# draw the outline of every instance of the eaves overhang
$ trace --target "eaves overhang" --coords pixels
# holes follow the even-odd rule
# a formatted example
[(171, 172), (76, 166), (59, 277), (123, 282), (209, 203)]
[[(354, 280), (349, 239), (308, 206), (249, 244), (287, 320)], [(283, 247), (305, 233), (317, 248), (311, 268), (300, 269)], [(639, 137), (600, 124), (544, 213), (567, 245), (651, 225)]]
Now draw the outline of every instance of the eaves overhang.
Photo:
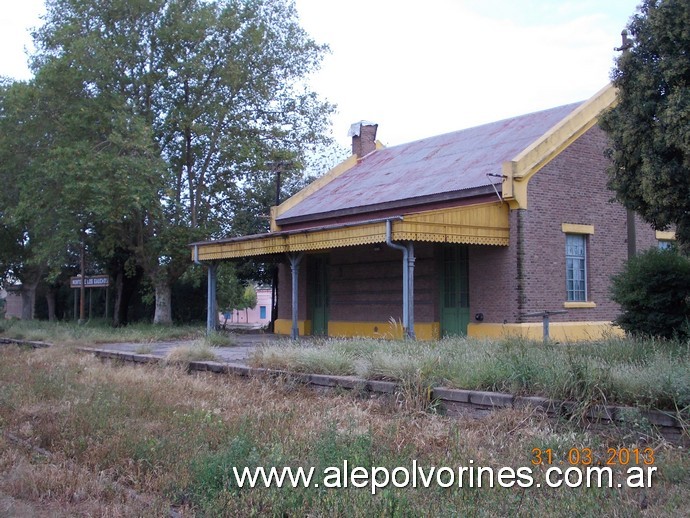
[(613, 85), (609, 84), (580, 106), (512, 159), (504, 162), (502, 166), (503, 183), (502, 196), (513, 208), (526, 209), (528, 204), (527, 195), (527, 186), (530, 178), (555, 158), (573, 142), (596, 124), (600, 115), (606, 110), (617, 104), (617, 90)]
[(509, 246), (509, 209), (506, 203), (492, 202), (444, 209), (405, 214), (399, 217), (372, 219), (337, 225), (316, 226), (306, 229), (283, 231), (219, 240), (191, 243), (192, 259), (199, 262), (248, 257), (260, 257), (297, 252), (305, 252), (386, 242), (386, 221), (392, 220), (392, 240), (397, 241), (430, 242), (502, 246)]
[(486, 195), (496, 195), (500, 200), (501, 183), (454, 191), (444, 192), (432, 195), (415, 197), (406, 199), (363, 206), (357, 206), (331, 211), (327, 211), (288, 218), (276, 218), (276, 228), (306, 222), (324, 220), (360, 214), (368, 214), (396, 209), (400, 209), (400, 212), (410, 212), (421, 206), (453, 201), (458, 201)]

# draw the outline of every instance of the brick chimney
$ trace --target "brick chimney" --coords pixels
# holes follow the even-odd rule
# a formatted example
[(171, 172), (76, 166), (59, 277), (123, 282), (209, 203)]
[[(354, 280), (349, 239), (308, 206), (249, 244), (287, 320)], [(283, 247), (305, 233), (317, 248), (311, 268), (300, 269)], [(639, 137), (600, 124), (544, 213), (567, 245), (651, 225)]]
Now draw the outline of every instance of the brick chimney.
[(351, 125), (348, 135), (352, 137), (352, 153), (359, 158), (361, 158), (372, 152), (376, 149), (376, 136), (378, 124), (366, 121), (361, 121)]

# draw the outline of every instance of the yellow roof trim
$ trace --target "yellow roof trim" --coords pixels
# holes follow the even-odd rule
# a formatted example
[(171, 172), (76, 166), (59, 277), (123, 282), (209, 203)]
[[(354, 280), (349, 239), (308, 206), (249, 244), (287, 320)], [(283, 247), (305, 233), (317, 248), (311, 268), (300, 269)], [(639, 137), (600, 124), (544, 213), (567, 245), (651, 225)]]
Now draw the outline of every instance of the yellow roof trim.
[[(334, 248), (386, 242), (386, 224), (385, 219), (343, 225), (265, 234), (229, 240), (193, 244), (192, 259), (197, 251), (197, 260), (204, 261), (249, 257), (304, 251), (326, 250)], [(509, 212), (507, 203), (493, 202), (417, 213), (405, 215), (402, 220), (392, 219), (392, 240), (397, 241), (440, 242), (485, 245), (509, 246)]]
[(509, 201), (513, 208), (527, 208), (527, 183), (532, 176), (557, 156), (574, 141), (596, 124), (597, 120), (601, 113), (617, 103), (617, 90), (610, 83), (575, 110), (511, 160), (503, 163), (504, 182), (503, 187), (503, 198)]
[(403, 221), (394, 224), (393, 235), (394, 240), (408, 241), (443, 242), (462, 244), (472, 244), (508, 246), (510, 223), (508, 205), (500, 202), (493, 202), (422, 212), (403, 216)]

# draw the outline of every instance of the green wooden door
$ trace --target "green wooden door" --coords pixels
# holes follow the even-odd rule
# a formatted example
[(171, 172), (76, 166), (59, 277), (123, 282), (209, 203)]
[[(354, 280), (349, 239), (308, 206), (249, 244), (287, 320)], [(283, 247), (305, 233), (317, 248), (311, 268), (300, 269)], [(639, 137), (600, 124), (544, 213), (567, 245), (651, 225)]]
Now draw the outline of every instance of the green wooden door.
[(469, 279), (468, 256), (468, 247), (461, 245), (446, 245), (441, 248), (441, 279), (440, 300), (441, 310), (440, 314), (441, 336), (456, 335), (466, 335), (469, 321)]
[(310, 270), (311, 298), (311, 309), (312, 331), (313, 335), (328, 335), (328, 305), (329, 297), (328, 274), (328, 256), (315, 256), (311, 258), (309, 272)]

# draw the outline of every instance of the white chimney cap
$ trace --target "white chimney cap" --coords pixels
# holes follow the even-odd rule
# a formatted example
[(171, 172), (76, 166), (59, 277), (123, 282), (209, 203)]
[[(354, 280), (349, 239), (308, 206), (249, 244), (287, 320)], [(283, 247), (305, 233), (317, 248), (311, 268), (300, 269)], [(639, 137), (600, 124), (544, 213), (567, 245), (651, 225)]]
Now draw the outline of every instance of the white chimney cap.
[(363, 120), (358, 122), (351, 125), (347, 136), (350, 137), (356, 136), (360, 136), (361, 128), (364, 126), (374, 126), (378, 124), (370, 121), (365, 121)]

